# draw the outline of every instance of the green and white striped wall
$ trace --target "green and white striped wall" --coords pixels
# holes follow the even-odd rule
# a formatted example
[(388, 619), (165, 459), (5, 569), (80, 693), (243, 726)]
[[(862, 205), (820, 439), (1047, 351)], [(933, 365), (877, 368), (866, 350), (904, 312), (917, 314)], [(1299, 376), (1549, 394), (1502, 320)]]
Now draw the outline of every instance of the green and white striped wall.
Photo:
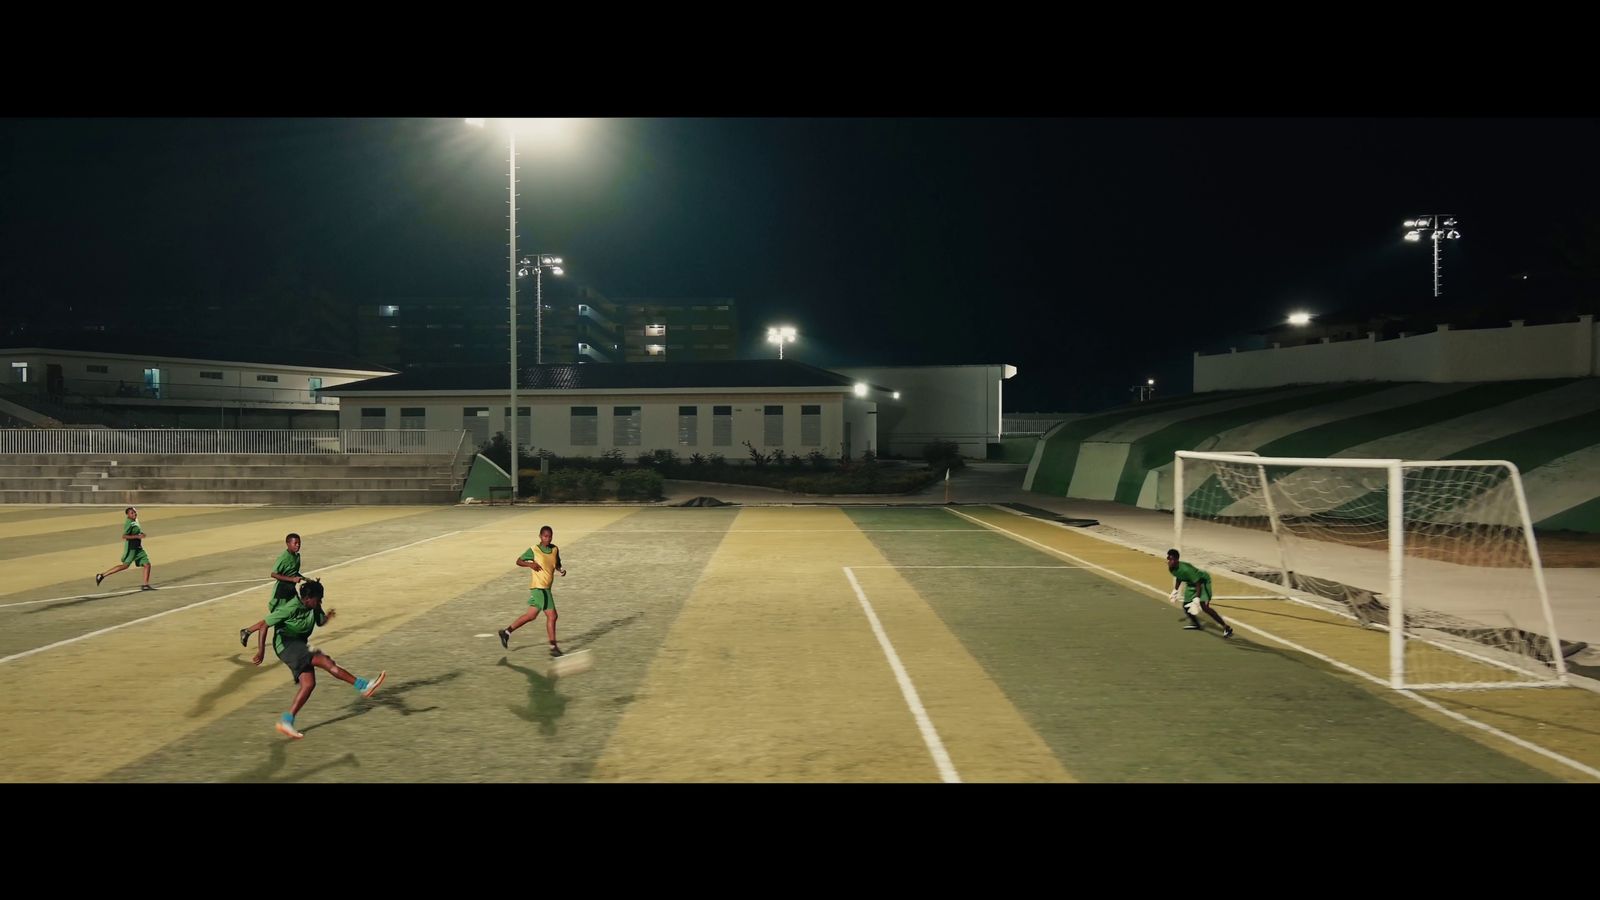
[(1535, 525), (1541, 528), (1600, 532), (1600, 377), (1482, 383), (1369, 383), (1296, 386), (1208, 393), (1125, 407), (1060, 423), (1037, 444), (1024, 486), (1038, 493), (1170, 509), (1173, 455), (1178, 450), (1254, 451), (1264, 456), (1433, 459), (1509, 459), (1521, 468)]

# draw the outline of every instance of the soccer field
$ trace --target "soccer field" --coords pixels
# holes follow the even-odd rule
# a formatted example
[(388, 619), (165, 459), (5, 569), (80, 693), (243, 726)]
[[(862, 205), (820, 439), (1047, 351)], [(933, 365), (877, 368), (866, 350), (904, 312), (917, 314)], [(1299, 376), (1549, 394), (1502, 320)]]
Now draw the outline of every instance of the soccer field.
[[(120, 558), (120, 509), (0, 507), (0, 676), (0, 778), (9, 781), (207, 781), (1202, 782), (1593, 781), (1600, 777), (1600, 695), (1576, 688), (1404, 694), (1380, 685), (1387, 636), (1320, 610), (1276, 600), (1219, 601), (1237, 636), (1182, 631), (1161, 558), (997, 507), (901, 508), (772, 507), (689, 509), (557, 506), (537, 508), (336, 508), (142, 507), (157, 591), (139, 592), (137, 569), (92, 582)], [(291, 743), (272, 729), (295, 689), (271, 650), (258, 669), (236, 634), (265, 615), (272, 564), (291, 530), (304, 536), (303, 571), (322, 580), (337, 617), (312, 640), (358, 676), (388, 670), (388, 681), (370, 701), (326, 674), (296, 721), (306, 739)], [(549, 523), (569, 574), (554, 583), (563, 649), (590, 652), (594, 667), (562, 678), (551, 671), (542, 618), (516, 633), (506, 651), (493, 634), (526, 609), (528, 573), (513, 562)], [(1255, 590), (1217, 577), (1223, 597)]]

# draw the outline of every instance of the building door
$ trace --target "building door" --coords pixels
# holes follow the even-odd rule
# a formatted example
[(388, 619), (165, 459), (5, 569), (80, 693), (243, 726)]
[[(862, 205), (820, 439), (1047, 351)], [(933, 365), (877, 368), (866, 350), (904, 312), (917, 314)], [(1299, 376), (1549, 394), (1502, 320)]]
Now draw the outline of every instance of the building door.
[(322, 398), (319, 393), (323, 386), (323, 378), (314, 376), (308, 378), (308, 383), (310, 394), (311, 403), (322, 403)]
[(158, 368), (146, 368), (144, 371), (145, 391), (145, 395), (152, 398), (157, 399), (161, 399), (161, 370)]
[(28, 383), (28, 363), (24, 362), (12, 362), (13, 381), (16, 383)]

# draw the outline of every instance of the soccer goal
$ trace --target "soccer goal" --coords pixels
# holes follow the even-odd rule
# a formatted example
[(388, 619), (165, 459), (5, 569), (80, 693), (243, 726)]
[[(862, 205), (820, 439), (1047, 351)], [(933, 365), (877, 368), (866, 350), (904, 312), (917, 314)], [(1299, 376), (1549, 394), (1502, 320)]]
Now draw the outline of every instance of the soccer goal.
[(1507, 688), (1565, 684), (1566, 670), (1518, 468), (1510, 462), (1493, 460), (1408, 460), (1262, 457), (1252, 454), (1179, 451), (1173, 468), (1175, 546), (1184, 551), (1186, 540), (1196, 551), (1257, 560), (1277, 571), (1244, 573), (1285, 586), (1287, 597), (1312, 601), (1389, 633), (1387, 665), (1372, 659), (1371, 668), (1384, 669), (1393, 688), (1419, 690)]

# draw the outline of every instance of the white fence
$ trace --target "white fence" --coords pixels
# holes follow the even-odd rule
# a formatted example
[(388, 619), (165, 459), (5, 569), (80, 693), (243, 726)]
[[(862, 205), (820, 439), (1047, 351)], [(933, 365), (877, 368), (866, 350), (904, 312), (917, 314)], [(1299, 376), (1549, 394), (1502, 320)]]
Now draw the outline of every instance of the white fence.
[(0, 429), (0, 454), (371, 454), (458, 455), (466, 439), (466, 431), (380, 430), (320, 430), (104, 429), (42, 428), (38, 429)]

